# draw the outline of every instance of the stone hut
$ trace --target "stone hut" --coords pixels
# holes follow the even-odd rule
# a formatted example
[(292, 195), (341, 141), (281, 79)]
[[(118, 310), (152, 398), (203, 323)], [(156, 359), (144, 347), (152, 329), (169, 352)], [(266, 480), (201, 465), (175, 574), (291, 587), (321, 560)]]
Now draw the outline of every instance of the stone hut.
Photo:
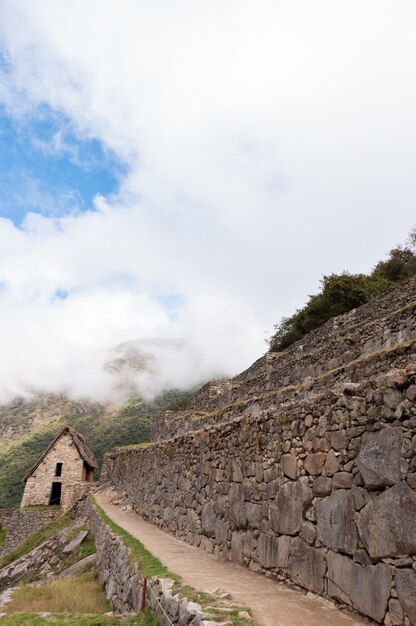
[(26, 484), (21, 504), (21, 508), (36, 505), (60, 505), (62, 510), (68, 510), (74, 506), (78, 500), (88, 492), (92, 483), (94, 470), (98, 467), (95, 458), (84, 437), (67, 425), (58, 435), (23, 479)]

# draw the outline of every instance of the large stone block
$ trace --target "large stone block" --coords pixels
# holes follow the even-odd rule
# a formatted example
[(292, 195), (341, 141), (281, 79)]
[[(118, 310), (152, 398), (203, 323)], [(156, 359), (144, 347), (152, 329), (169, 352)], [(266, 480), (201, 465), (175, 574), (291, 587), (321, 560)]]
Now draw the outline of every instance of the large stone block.
[(263, 567), (268, 569), (273, 568), (284, 568), (288, 567), (290, 550), (292, 539), (287, 536), (275, 537), (268, 535), (262, 533), (259, 537), (257, 544), (258, 560)]
[(209, 502), (204, 505), (201, 514), (201, 519), (202, 533), (212, 538), (215, 534), (216, 516), (212, 504)]
[(396, 587), (399, 599), (402, 606), (410, 619), (412, 626), (416, 626), (416, 571), (409, 569), (397, 569), (395, 575)]
[(307, 481), (302, 478), (295, 482), (287, 482), (280, 488), (274, 503), (270, 507), (271, 526), (274, 531), (280, 534), (294, 535), (300, 530), (302, 523), (304, 510), (307, 504), (311, 502), (312, 498), (312, 490), (307, 486)]
[(352, 493), (346, 490), (337, 490), (330, 496), (319, 502), (316, 506), (317, 532), (318, 539), (325, 545), (334, 550), (352, 554), (356, 548), (358, 536), (354, 519), (355, 512), (354, 499)]
[(357, 516), (357, 525), (361, 540), (372, 558), (394, 557), (411, 555), (416, 554), (416, 494), (404, 480), (393, 487), (382, 493), (366, 505)]
[(257, 544), (258, 556), (258, 560), (262, 567), (267, 568), (272, 568), (276, 567), (278, 545), (277, 542), (277, 538), (272, 536), (261, 533), (259, 537)]
[(371, 565), (364, 567), (354, 562), (348, 557), (330, 551), (327, 556), (328, 574), (328, 595), (350, 604), (359, 611), (379, 622), (383, 620), (385, 614), (390, 593), (392, 575), (390, 566), (383, 564)]
[(402, 432), (400, 428), (391, 427), (393, 428), (385, 428), (377, 432), (368, 432), (363, 435), (362, 442), (356, 462), (365, 483), (368, 488), (375, 489), (388, 485), (394, 485), (400, 481), (400, 456), (402, 440)]
[(316, 548), (310, 547), (301, 538), (297, 537), (293, 540), (290, 561), (290, 565), (291, 579), (300, 585), (316, 593), (323, 593), (324, 589), (325, 565), (325, 560), (323, 554)]

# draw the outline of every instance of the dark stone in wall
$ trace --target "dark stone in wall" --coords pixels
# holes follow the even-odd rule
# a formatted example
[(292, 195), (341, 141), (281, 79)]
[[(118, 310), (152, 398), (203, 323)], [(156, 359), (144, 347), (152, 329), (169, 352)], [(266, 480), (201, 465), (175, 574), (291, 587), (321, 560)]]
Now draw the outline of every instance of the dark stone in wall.
[(312, 490), (308, 487), (307, 479), (303, 478), (297, 481), (285, 483), (280, 489), (274, 503), (270, 505), (270, 510), (271, 526), (273, 530), (281, 534), (294, 535), (300, 530), (302, 523), (305, 506), (312, 500)]
[(379, 559), (385, 557), (395, 557), (416, 554), (416, 494), (404, 480), (376, 497), (363, 508), (357, 517), (357, 522), (360, 536), (365, 548), (374, 559)]
[(328, 594), (333, 597), (345, 602), (349, 603), (365, 615), (369, 616), (379, 622), (383, 620), (385, 614), (390, 593), (392, 578), (391, 568), (387, 565), (381, 564), (363, 567), (347, 557), (329, 551), (327, 556), (328, 572)]
[(352, 555), (356, 549), (358, 537), (354, 519), (355, 512), (354, 499), (350, 491), (344, 490), (337, 490), (317, 504), (316, 508), (317, 526), (317, 535), (319, 540), (326, 546), (336, 551), (344, 552)]
[(409, 569), (397, 569), (395, 577), (397, 593), (401, 604), (408, 616), (413, 626), (416, 625), (416, 571)]
[[(400, 428), (385, 428), (377, 432), (368, 432), (363, 435), (361, 446), (357, 459), (357, 465), (364, 480), (365, 485), (370, 489), (376, 489), (388, 485), (394, 485), (400, 481), (400, 457), (402, 441), (402, 432)], [(398, 392), (401, 397), (402, 393)]]
[(293, 541), (290, 559), (290, 567), (291, 579), (302, 586), (316, 593), (323, 593), (324, 589), (324, 579), (326, 567), (325, 559), (323, 553), (317, 549), (309, 546), (301, 539), (297, 536)]

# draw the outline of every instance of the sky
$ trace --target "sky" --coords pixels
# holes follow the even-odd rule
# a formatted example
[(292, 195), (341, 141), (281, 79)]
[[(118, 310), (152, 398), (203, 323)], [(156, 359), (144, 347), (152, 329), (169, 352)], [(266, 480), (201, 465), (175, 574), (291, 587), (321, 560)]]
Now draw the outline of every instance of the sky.
[(87, 0), (0, 0), (0, 401), (43, 390), (108, 401), (115, 397), (118, 388), (107, 362), (131, 346), (151, 356), (149, 369), (134, 373), (128, 382), (148, 398), (169, 386), (187, 388), (215, 376), (237, 374), (265, 352), (274, 324), (303, 305), (325, 274), (344, 271), (367, 272), (398, 242), (403, 242), (416, 220), (416, 67), (416, 4), (411, 0), (256, 0)]

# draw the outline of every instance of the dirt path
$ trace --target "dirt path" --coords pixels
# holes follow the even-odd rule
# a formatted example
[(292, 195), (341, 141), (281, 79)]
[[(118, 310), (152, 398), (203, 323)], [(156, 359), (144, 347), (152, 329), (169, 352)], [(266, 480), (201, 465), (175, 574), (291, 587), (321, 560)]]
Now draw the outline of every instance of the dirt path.
[(112, 520), (142, 542), (144, 546), (164, 564), (167, 568), (181, 576), (183, 583), (191, 585), (199, 591), (212, 592), (220, 587), (232, 595), (233, 600), (251, 609), (255, 620), (264, 626), (362, 626), (366, 621), (350, 617), (317, 596), (307, 597), (301, 592), (292, 590), (283, 584), (254, 573), (237, 564), (220, 560), (216, 557), (185, 543), (144, 520), (133, 511), (123, 511), (117, 506), (109, 503), (109, 496), (102, 494), (94, 494), (98, 503)]

